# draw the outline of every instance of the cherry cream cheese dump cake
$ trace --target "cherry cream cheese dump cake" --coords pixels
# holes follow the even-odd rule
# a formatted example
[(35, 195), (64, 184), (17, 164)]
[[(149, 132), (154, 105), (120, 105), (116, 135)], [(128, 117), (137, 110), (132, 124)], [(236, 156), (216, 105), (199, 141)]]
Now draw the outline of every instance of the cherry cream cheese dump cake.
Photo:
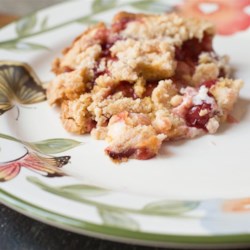
[(61, 120), (64, 127), (67, 131), (78, 134), (90, 133), (95, 139), (105, 139), (109, 144), (105, 151), (107, 155), (115, 161), (122, 161), (132, 158), (145, 160), (156, 156), (163, 142), (167, 141), (193, 137), (207, 133), (213, 134), (217, 131), (221, 123), (225, 122), (238, 97), (239, 91), (242, 86), (242, 81), (230, 79), (230, 69), (227, 56), (218, 56), (213, 49), (212, 42), (215, 33), (213, 25), (206, 21), (191, 19), (185, 19), (174, 14), (153, 15), (125, 13), (121, 12), (114, 17), (111, 27), (107, 27), (104, 23), (100, 23), (88, 29), (73, 41), (71, 46), (65, 49), (62, 58), (54, 60), (53, 71), (56, 76), (47, 89), (48, 100), (51, 105), (55, 104), (61, 106)]

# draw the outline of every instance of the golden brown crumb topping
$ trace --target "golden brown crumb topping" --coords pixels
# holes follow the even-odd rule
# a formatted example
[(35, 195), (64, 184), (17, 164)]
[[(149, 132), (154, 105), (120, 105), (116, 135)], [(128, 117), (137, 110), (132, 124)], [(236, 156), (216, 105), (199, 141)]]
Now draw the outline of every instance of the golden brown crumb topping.
[(214, 52), (212, 44), (214, 33), (214, 28), (212, 24), (206, 21), (183, 18), (175, 14), (152, 15), (146, 14), (136, 14), (121, 12), (115, 16), (109, 28), (103, 23), (92, 26), (74, 40), (71, 46), (65, 49), (61, 58), (55, 60), (52, 68), (57, 77), (50, 83), (47, 92), (48, 101), (51, 105), (56, 104), (61, 106), (61, 117), (62, 123), (67, 131), (78, 134), (91, 133), (97, 139), (105, 139), (110, 143), (105, 151), (114, 161), (123, 161), (130, 157), (141, 159), (148, 159), (156, 156), (163, 141), (184, 138), (190, 138), (205, 133), (215, 133), (219, 127), (220, 122), (224, 122), (236, 101), (243, 81), (230, 79), (229, 57), (220, 57)]

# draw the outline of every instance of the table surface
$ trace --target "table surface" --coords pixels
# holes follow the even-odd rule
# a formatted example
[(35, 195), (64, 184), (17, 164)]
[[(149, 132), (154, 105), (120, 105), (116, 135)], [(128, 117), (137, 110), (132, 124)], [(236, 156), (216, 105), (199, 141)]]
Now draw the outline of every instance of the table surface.
[[(150, 250), (156, 250), (160, 248), (153, 248), (129, 245), (102, 240), (76, 234), (52, 227), (29, 218), (14, 211), (0, 204), (0, 249), (9, 250), (28, 250), (32, 249), (37, 250), (58, 250), (68, 249), (72, 250), (76, 249), (93, 250)], [(41, 1), (33, 0), (0, 0), (0, 26), (4, 25), (18, 17), (23, 16), (33, 11), (56, 3), (63, 2), (63, 0), (39, 0)]]
[(0, 204), (0, 250), (5, 250), (65, 250), (63, 249), (72, 250), (78, 249), (87, 250), (157, 250), (159, 248), (152, 248), (128, 245), (93, 238), (76, 234), (52, 227), (29, 218), (18, 213)]

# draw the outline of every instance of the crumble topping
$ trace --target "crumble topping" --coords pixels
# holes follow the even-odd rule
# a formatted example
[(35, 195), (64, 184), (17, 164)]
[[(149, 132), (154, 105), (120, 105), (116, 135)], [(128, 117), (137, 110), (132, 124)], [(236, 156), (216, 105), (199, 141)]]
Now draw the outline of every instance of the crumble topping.
[(208, 95), (208, 88), (204, 85), (200, 87), (199, 90), (198, 94), (193, 97), (192, 101), (194, 105), (200, 105), (205, 102), (205, 103), (209, 104), (213, 104), (215, 102), (214, 98)]
[(103, 22), (89, 28), (74, 40), (71, 46), (65, 49), (62, 57), (55, 60), (52, 69), (56, 76), (49, 85), (47, 91), (48, 102), (52, 105), (59, 105), (61, 109), (61, 121), (67, 131), (78, 134), (90, 133), (94, 138), (106, 140), (110, 145), (104, 150), (109, 157), (115, 161), (126, 161), (129, 157), (143, 160), (155, 157), (164, 141), (191, 138), (206, 133), (216, 133), (221, 123), (226, 121), (238, 97), (239, 92), (243, 84), (241, 80), (235, 80), (231, 78), (231, 70), (228, 56), (218, 56), (213, 49), (212, 42), (214, 35), (214, 27), (210, 22), (199, 20), (183, 18), (175, 14), (150, 15), (121, 12), (114, 17), (111, 27), (107, 27)]

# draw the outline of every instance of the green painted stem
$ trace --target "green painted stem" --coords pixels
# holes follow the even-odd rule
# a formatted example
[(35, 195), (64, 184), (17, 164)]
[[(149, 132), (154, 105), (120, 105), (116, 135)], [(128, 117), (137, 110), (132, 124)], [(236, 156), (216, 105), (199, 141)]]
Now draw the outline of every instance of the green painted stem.
[(101, 224), (95, 224), (84, 220), (76, 219), (54, 212), (45, 209), (40, 206), (37, 206), (7, 192), (0, 188), (0, 200), (6, 205), (19, 212), (48, 224), (73, 231), (79, 233), (102, 237), (105, 236), (113, 240), (117, 240), (126, 239), (130, 244), (132, 239), (137, 240), (137, 243), (145, 244), (148, 243), (153, 246), (171, 246), (172, 243), (174, 247), (180, 246), (187, 248), (195, 245), (197, 249), (201, 249), (206, 243), (206, 247), (215, 249), (221, 247), (225, 249), (227, 245), (232, 248), (243, 247), (243, 243), (245, 248), (250, 245), (250, 235), (246, 233), (244, 234), (219, 235), (215, 236), (207, 235), (206, 236), (162, 234), (158, 233), (133, 231)]
[[(81, 22), (85, 20), (89, 19), (98, 14), (108, 10), (113, 9), (113, 7), (112, 7), (103, 8), (103, 9), (99, 11), (94, 11), (90, 14), (82, 17), (71, 20), (72, 21), (65, 22), (49, 28), (35, 32), (36, 33), (29, 34), (22, 36), (18, 37), (14, 39), (9, 40), (0, 42), (0, 46), (2, 45), (6, 45), (10, 43), (16, 43), (24, 39), (35, 36), (52, 31), (60, 28), (73, 23), (77, 22)], [(128, 4), (129, 3), (124, 3), (116, 6), (115, 6), (116, 8), (119, 7), (127, 6)], [(133, 4), (139, 4), (145, 2), (142, 0), (138, 1), (133, 2)], [(150, 0), (153, 2), (155, 2), (155, 0)]]
[(5, 140), (10, 140), (15, 142), (24, 143), (22, 141), (11, 136), (0, 133), (0, 138), (7, 139)]
[[(160, 216), (168, 216), (180, 218), (193, 219), (198, 219), (201, 217), (197, 216), (193, 216), (170, 212), (168, 214), (167, 212), (161, 213), (157, 213), (153, 211), (149, 211), (141, 209), (137, 209), (122, 207), (106, 204), (96, 201), (87, 199), (87, 198), (81, 196), (81, 197), (74, 196), (74, 194), (60, 190), (60, 187), (53, 187), (44, 183), (37, 178), (35, 177), (27, 177), (27, 180), (35, 185), (48, 192), (56, 195), (62, 197), (78, 202), (83, 203), (83, 204), (96, 207), (97, 209), (101, 209), (108, 210), (116, 212), (135, 214), (145, 215)], [(193, 208), (195, 208), (197, 204), (196, 205), (195, 203)]]
[[(0, 46), (3, 45), (11, 43), (15, 43), (20, 41), (21, 40), (31, 37), (35, 36), (52, 31), (65, 26), (76, 22), (80, 22), (82, 18), (78, 18), (71, 21), (63, 23), (60, 24), (47, 29), (43, 30), (30, 34), (29, 34), (22, 36), (18, 37), (14, 39), (9, 40), (0, 42)], [(88, 15), (83, 18), (85, 19), (89, 18), (98, 13), (97, 11), (96, 13)]]

